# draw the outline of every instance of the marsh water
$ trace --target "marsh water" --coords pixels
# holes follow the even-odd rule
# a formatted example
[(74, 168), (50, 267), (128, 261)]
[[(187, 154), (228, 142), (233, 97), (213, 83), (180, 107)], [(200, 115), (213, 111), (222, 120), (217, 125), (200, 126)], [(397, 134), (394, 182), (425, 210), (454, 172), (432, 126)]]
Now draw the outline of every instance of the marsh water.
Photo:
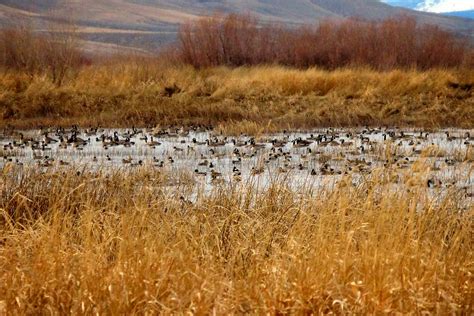
[[(73, 168), (85, 170), (155, 170), (167, 174), (167, 186), (177, 186), (184, 183), (210, 190), (217, 185), (225, 183), (259, 183), (263, 185), (280, 181), (296, 189), (303, 187), (332, 187), (345, 177), (355, 185), (378, 170), (390, 170), (394, 178), (387, 183), (392, 187), (415, 186), (426, 187), (427, 191), (446, 188), (458, 188), (471, 202), (474, 189), (474, 130), (447, 129), (434, 131), (384, 128), (337, 129), (333, 128), (275, 133), (254, 137), (245, 135), (227, 136), (205, 128), (190, 128), (142, 129), (95, 129), (81, 130), (77, 128), (44, 130), (4, 131), (0, 133), (1, 152), (3, 157), (0, 162), (0, 168), (12, 163), (20, 168), (34, 168), (45, 171), (50, 169)], [(419, 179), (415, 179), (416, 173), (420, 173)]]

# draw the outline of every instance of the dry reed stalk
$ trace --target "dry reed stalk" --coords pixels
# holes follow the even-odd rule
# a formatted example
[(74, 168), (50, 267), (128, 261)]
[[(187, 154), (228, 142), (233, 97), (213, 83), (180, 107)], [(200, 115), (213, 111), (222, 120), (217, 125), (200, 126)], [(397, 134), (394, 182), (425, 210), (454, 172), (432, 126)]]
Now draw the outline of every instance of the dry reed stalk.
[(237, 188), (219, 188), (208, 196), (202, 196), (191, 205), (162, 192), (162, 182), (159, 175), (145, 170), (126, 173), (59, 171), (40, 172), (32, 169), (24, 174), (8, 168), (1, 173), (0, 226), (0, 308), (9, 313), (157, 313), (349, 313), (468, 313), (472, 308), (472, 223), (474, 212), (472, 204), (466, 209), (458, 192), (453, 191), (434, 199), (427, 196), (425, 187), (381, 191), (384, 171), (375, 174), (356, 188), (344, 179), (335, 189), (296, 194), (282, 183), (273, 185), (258, 193), (250, 184)]

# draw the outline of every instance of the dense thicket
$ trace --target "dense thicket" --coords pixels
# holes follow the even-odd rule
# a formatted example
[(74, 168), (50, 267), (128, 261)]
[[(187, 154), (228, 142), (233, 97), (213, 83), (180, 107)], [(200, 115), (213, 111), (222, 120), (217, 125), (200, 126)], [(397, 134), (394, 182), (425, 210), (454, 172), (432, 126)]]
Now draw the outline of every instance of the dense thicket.
[(467, 62), (470, 51), (465, 41), (457, 39), (454, 35), (435, 26), (418, 24), (414, 18), (404, 16), (385, 20), (380, 22), (370, 22), (351, 19), (340, 21), (326, 21), (316, 25), (291, 29), (277, 25), (262, 26), (257, 19), (247, 15), (232, 14), (225, 16), (215, 16), (186, 24), (180, 29), (177, 55), (180, 60), (198, 67), (222, 65), (235, 66), (265, 64), (279, 64), (300, 67), (317, 66), (331, 69), (348, 66), (370, 66), (377, 69), (386, 69), (414, 67), (422, 69), (437, 67), (455, 67)]

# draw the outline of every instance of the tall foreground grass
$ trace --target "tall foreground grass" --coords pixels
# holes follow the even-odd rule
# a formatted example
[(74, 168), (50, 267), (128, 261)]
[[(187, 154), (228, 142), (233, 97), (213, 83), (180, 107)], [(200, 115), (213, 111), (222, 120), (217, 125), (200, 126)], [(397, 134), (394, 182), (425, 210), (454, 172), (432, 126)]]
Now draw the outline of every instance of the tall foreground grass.
[(78, 173), (74, 170), (40, 172), (31, 169), (23, 172), (7, 167), (2, 170), (0, 185), (0, 308), (7, 313), (149, 313), (153, 312), (236, 313), (363, 313), (428, 312), (442, 314), (472, 312), (473, 206), (465, 204), (455, 190), (429, 199), (425, 186), (380, 191), (384, 178), (383, 173), (374, 175), (357, 187), (344, 181), (335, 189), (296, 194), (283, 184), (273, 185), (259, 194), (253, 187), (216, 189), (210, 196), (201, 196), (192, 204), (179, 199), (180, 192), (165, 193), (159, 174), (145, 169), (132, 172)]
[(130, 127), (163, 124), (210, 124), (233, 128), (240, 126), (256, 126), (274, 129), (332, 126), (394, 125), (424, 127), (447, 127), (452, 126), (472, 128), (474, 120), (473, 93), (474, 73), (472, 69), (447, 70), (441, 69), (427, 71), (399, 70), (383, 72), (362, 68), (352, 68), (329, 71), (314, 68), (300, 70), (276, 66), (242, 67), (236, 68), (218, 67), (203, 69), (196, 69), (190, 66), (178, 66), (148, 59), (128, 59), (95, 65), (81, 69), (75, 77), (63, 82), (61, 88), (52, 83), (47, 76), (39, 75), (30, 76), (21, 72), (0, 72), (0, 126), (33, 127), (48, 125), (70, 125), (74, 124)]

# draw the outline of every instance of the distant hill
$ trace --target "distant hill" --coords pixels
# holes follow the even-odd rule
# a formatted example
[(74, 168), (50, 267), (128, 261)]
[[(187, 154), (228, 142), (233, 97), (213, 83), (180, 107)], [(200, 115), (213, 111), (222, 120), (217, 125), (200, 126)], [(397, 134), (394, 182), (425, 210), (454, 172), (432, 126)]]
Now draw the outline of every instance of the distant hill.
[(412, 9), (414, 10), (418, 8), (423, 2), (424, 4), (424, 0), (383, 0), (381, 1), (389, 4), (393, 6), (402, 7)]
[(83, 0), (79, 1), (47, 0), (36, 1), (30, 0), (0, 0), (0, 25), (9, 25), (18, 20), (26, 21), (39, 30), (45, 29), (49, 21), (66, 18), (76, 21), (80, 33), (88, 41), (94, 42), (118, 44), (120, 49), (126, 46), (154, 49), (175, 40), (180, 23), (210, 14), (216, 11), (249, 13), (258, 17), (263, 21), (283, 23), (291, 26), (318, 22), (327, 18), (336, 19), (354, 16), (365, 19), (376, 20), (402, 14), (413, 15), (421, 23), (435, 24), (457, 33), (473, 37), (474, 21), (455, 17), (439, 15), (390, 6), (378, 0), (219, 0)]
[(460, 17), (465, 18), (474, 19), (474, 10), (467, 10), (469, 11), (465, 11), (451, 12), (443, 13), (444, 15)]

